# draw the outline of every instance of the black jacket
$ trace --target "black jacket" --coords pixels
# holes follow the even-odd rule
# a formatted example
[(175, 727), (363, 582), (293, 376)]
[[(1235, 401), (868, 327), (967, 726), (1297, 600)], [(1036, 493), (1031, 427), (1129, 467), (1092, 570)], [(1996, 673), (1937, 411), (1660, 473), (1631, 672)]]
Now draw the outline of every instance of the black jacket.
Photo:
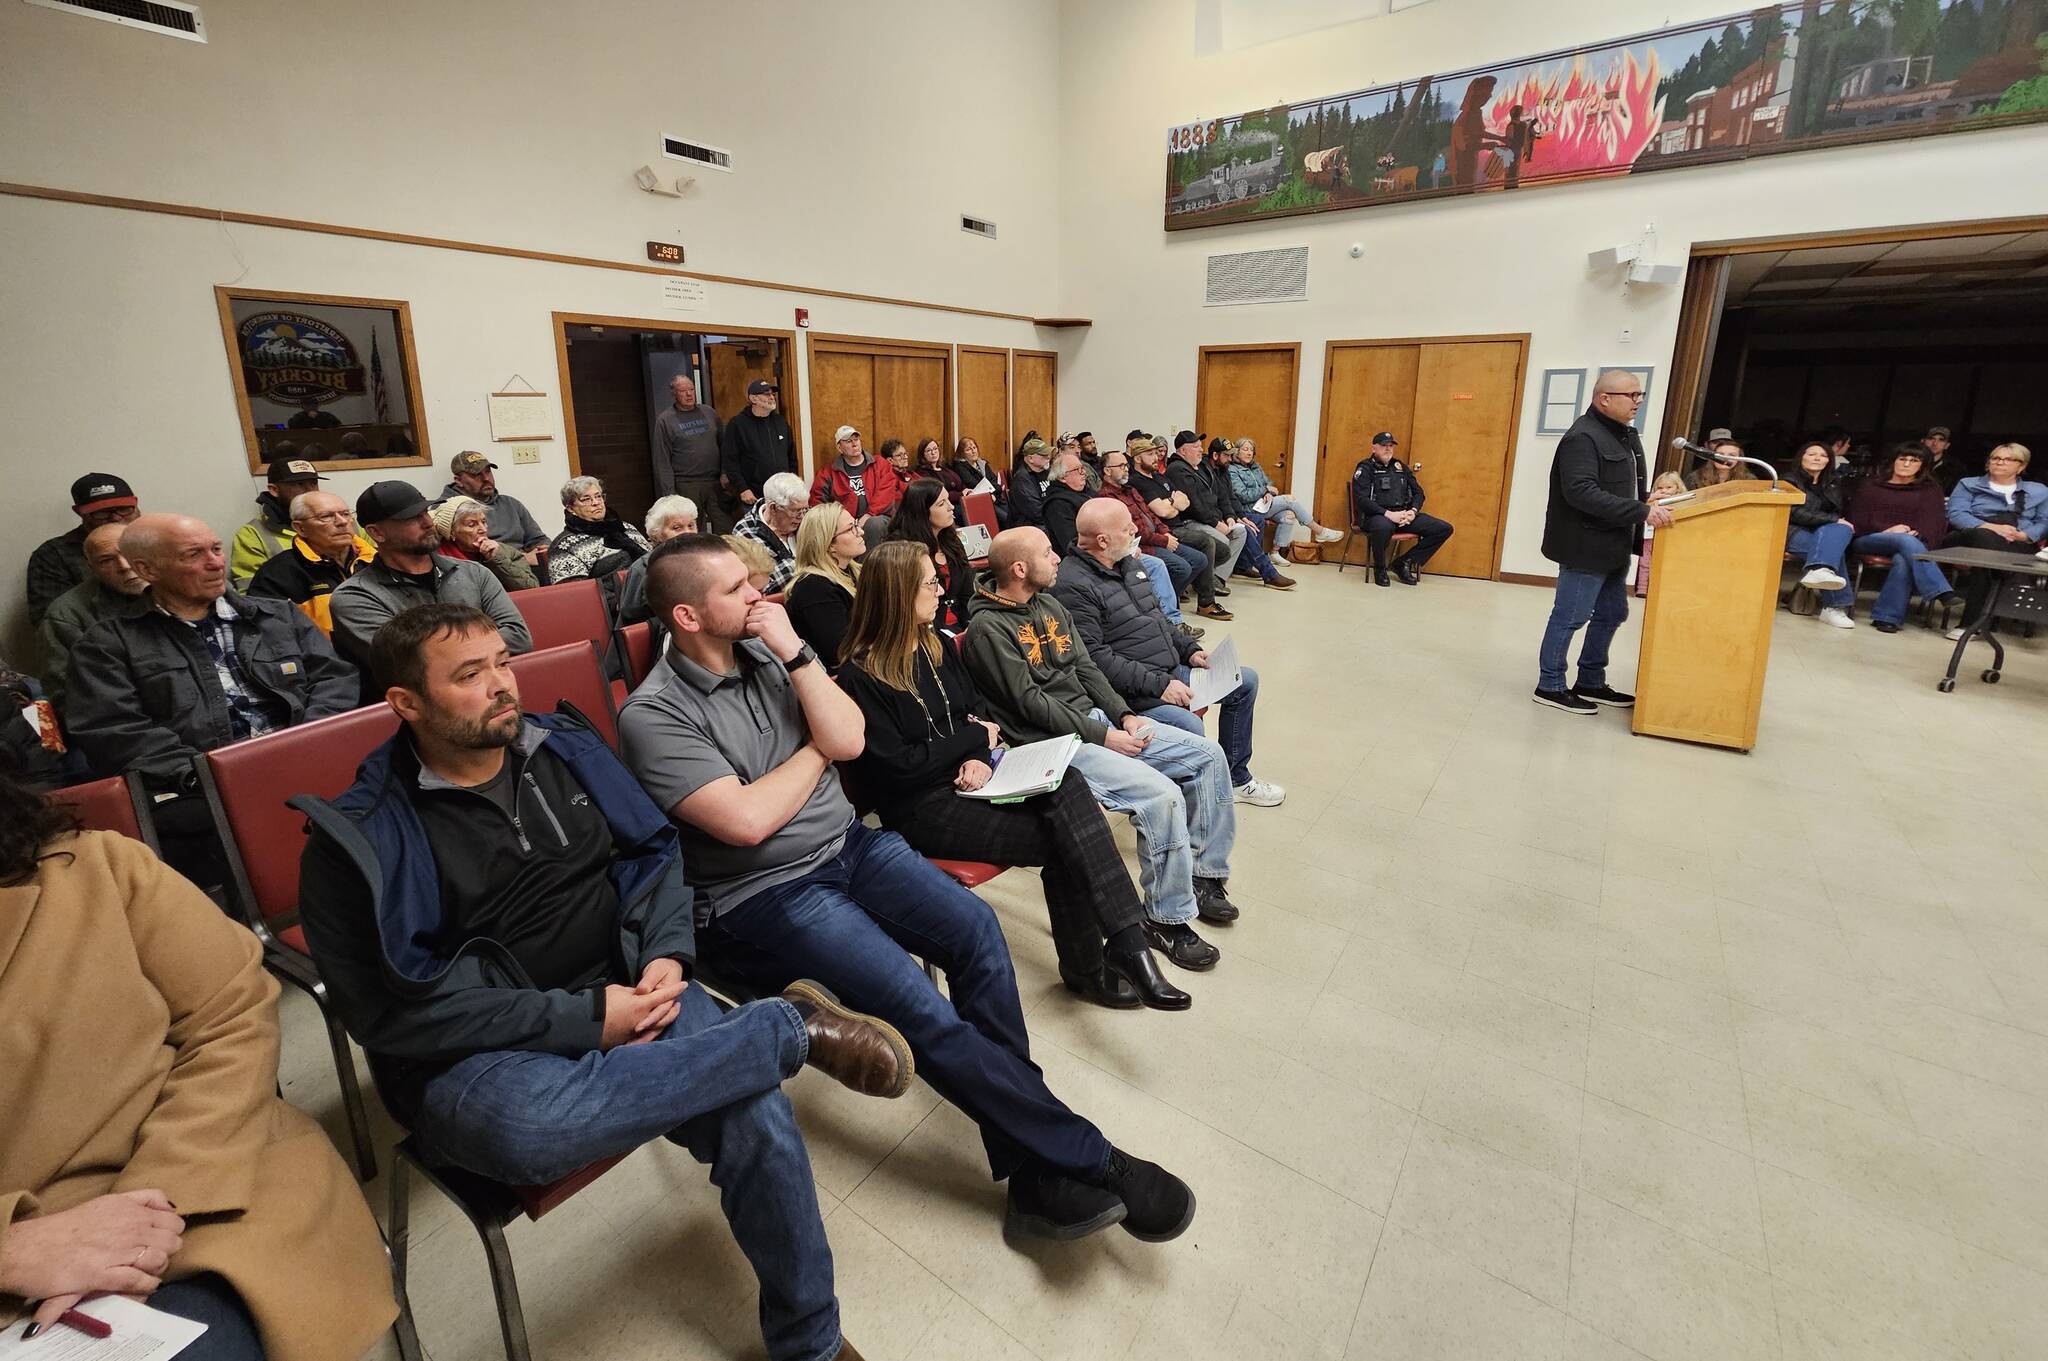
[(980, 696), (968, 671), (950, 644), (941, 644), (941, 660), (936, 674), (920, 659), (915, 665), (919, 698), (880, 681), (852, 662), (840, 668), (836, 679), (859, 706), (867, 719), (865, 750), (852, 764), (854, 777), (864, 794), (873, 801), (885, 825), (895, 826), (936, 789), (949, 788), (962, 762), (989, 759), (988, 732), (969, 718), (982, 715)]
[(1203, 469), (1209, 479), (1215, 501), (1225, 518), (1244, 519), (1250, 514), (1250, 508), (1237, 493), (1236, 486), (1229, 474), (1230, 463), (1218, 462), (1214, 456), (1205, 459)]
[[(1158, 477), (1143, 473), (1133, 465), (1128, 485), (1136, 489), (1156, 515), (1158, 510), (1149, 504), (1154, 501), (1169, 500), (1175, 488), (1163, 469)], [(1182, 511), (1170, 516), (1159, 517), (1169, 528), (1176, 531), (1187, 524), (1192, 517), (1190, 511)]]
[(750, 407), (726, 422), (720, 437), (720, 472), (735, 495), (744, 490), (760, 495), (766, 479), (777, 472), (797, 472), (796, 445), (786, 418), (778, 409), (765, 417), (755, 416)]
[(1425, 497), (1419, 481), (1405, 462), (1396, 457), (1383, 466), (1369, 456), (1357, 463), (1352, 481), (1352, 494), (1359, 522), (1363, 524), (1370, 517), (1396, 510), (1421, 510)]
[(1234, 500), (1226, 501), (1219, 497), (1216, 484), (1209, 474), (1207, 465), (1192, 466), (1176, 455), (1166, 465), (1167, 478), (1171, 487), (1186, 494), (1190, 503), (1184, 518), (1212, 527), (1231, 517), (1227, 508)]
[(1092, 498), (1086, 491), (1076, 491), (1057, 481), (1046, 490), (1042, 507), (1042, 524), (1056, 552), (1064, 558), (1073, 553), (1077, 530), (1076, 521), (1079, 511)]
[(1108, 568), (1089, 555), (1078, 553), (1063, 559), (1051, 592), (1067, 610), (1089, 656), (1126, 702), (1156, 701), (1173, 678), (1174, 669), (1188, 665), (1199, 645), (1169, 624), (1149, 583), (1140, 557), (1134, 553)]
[(1020, 462), (1013, 471), (1009, 480), (1007, 505), (1009, 516), (1008, 527), (1042, 526), (1044, 522), (1043, 506), (1046, 495), (1045, 487), (1034, 473)]
[(1851, 495), (1849, 485), (1838, 468), (1831, 465), (1815, 479), (1799, 466), (1789, 470), (1785, 478), (1805, 494), (1805, 502), (1789, 512), (1791, 527), (1814, 529), (1848, 518)]
[(1641, 529), (1650, 509), (1643, 498), (1648, 478), (1640, 438), (1633, 428), (1590, 411), (1582, 415), (1559, 441), (1550, 475), (1549, 497), (1542, 544), (1543, 556), (1564, 567), (1582, 571), (1605, 573), (1625, 568), (1631, 555), (1640, 549)]

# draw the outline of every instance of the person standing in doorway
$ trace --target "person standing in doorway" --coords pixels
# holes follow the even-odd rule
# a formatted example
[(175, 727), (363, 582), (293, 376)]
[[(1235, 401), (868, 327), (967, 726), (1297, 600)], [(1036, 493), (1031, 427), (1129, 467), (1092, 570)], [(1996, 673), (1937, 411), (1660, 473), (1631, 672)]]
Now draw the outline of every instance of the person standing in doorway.
[[(1554, 604), (1542, 639), (1534, 701), (1573, 714), (1591, 715), (1600, 705), (1631, 707), (1635, 696), (1612, 689), (1606, 679), (1609, 644), (1628, 614), (1626, 586), (1629, 560), (1639, 548), (1644, 523), (1660, 529), (1673, 521), (1669, 509), (1646, 502), (1647, 471), (1641, 441), (1632, 421), (1645, 396), (1640, 376), (1623, 370), (1607, 370), (1598, 377), (1591, 408), (1560, 439), (1551, 470), (1542, 552), (1559, 567)], [(1583, 627), (1588, 631), (1580, 651), (1576, 686), (1566, 686), (1570, 639)]]
[(732, 518), (720, 505), (721, 449), (722, 421), (710, 406), (699, 403), (696, 385), (688, 375), (679, 374), (670, 381), (672, 404), (656, 418), (656, 440), (652, 455), (653, 480), (657, 496), (675, 493), (689, 498), (709, 520), (712, 533), (723, 534), (732, 530)]
[(726, 424), (720, 440), (722, 492), (741, 509), (742, 516), (751, 513), (761, 500), (766, 481), (779, 473), (793, 473), (797, 470), (796, 445), (788, 420), (778, 409), (779, 389), (773, 382), (756, 378), (746, 388), (748, 408)]

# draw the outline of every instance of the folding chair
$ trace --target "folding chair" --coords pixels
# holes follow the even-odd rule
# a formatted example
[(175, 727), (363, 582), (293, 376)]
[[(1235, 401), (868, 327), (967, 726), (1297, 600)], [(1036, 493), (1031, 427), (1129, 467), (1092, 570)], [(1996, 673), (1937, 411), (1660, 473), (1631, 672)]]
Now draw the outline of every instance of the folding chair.
[(612, 691), (599, 666), (597, 646), (587, 641), (577, 641), (511, 658), (510, 668), (519, 684), (522, 709), (531, 712), (552, 712), (564, 699), (593, 724), (608, 744), (617, 749), (618, 737)]
[(141, 842), (154, 853), (161, 853), (150, 817), (147, 794), (139, 780), (131, 776), (114, 776), (50, 791), (49, 797), (70, 807), (85, 829), (115, 832)]

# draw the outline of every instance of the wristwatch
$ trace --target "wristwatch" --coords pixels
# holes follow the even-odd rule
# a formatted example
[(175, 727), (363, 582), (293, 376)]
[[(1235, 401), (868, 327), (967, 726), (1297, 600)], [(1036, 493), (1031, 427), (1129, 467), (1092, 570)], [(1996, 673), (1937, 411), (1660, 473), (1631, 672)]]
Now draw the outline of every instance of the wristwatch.
[(786, 672), (792, 674), (805, 666), (816, 662), (817, 655), (808, 643), (803, 643), (795, 656), (784, 663)]

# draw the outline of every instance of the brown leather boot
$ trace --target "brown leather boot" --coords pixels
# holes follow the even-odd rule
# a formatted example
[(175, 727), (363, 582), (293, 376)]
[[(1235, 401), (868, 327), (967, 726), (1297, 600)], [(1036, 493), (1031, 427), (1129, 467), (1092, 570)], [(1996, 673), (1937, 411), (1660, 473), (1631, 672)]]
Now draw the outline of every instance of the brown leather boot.
[(888, 1098), (898, 1098), (908, 1091), (914, 1076), (914, 1057), (900, 1033), (885, 1021), (847, 1009), (831, 992), (812, 980), (797, 980), (782, 992), (781, 997), (795, 1007), (803, 1020), (808, 1040), (808, 1063), (858, 1093)]

